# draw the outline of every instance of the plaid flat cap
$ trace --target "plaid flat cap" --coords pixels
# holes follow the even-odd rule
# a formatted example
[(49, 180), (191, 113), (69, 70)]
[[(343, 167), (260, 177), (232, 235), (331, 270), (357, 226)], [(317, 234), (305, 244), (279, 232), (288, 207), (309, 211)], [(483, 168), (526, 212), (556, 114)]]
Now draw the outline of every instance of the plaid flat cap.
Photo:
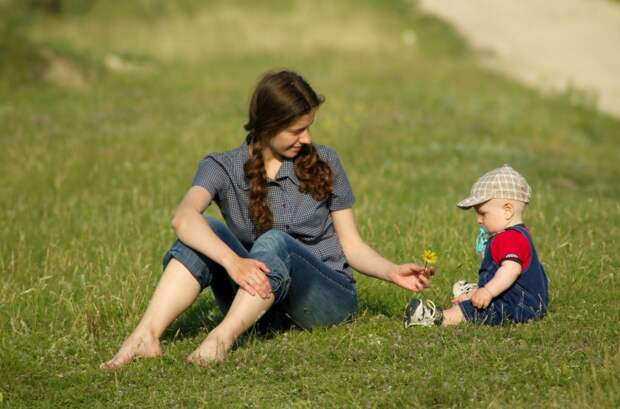
[(531, 195), (531, 189), (525, 178), (507, 164), (493, 170), (485, 174), (475, 182), (468, 197), (457, 204), (458, 208), (467, 209), (492, 199), (510, 199), (528, 203)]

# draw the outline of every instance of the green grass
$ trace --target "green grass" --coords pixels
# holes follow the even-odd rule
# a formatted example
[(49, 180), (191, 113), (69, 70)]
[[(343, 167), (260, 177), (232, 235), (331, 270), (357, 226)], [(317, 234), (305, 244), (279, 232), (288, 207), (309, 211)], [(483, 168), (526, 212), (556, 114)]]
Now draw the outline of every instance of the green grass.
[[(571, 95), (545, 96), (479, 68), (459, 37), (439, 21), (422, 15), (405, 2), (319, 2), (312, 7), (277, 0), (264, 7), (250, 2), (214, 2), (205, 9), (188, 0), (180, 11), (156, 8), (164, 4), (153, 0), (151, 14), (124, 7), (108, 9), (99, 1), (84, 12), (58, 17), (39, 17), (28, 31), (34, 45), (43, 41), (64, 51), (85, 73), (86, 87), (76, 90), (40, 82), (16, 86), (4, 80), (0, 89), (0, 312), (0, 407), (333, 407), (612, 408), (620, 406), (619, 301), (620, 178), (619, 122), (585, 105), (570, 104)], [(97, 364), (109, 358), (138, 321), (161, 274), (160, 259), (174, 237), (168, 219), (189, 185), (199, 159), (207, 152), (239, 146), (249, 93), (261, 72), (276, 66), (299, 70), (327, 99), (313, 128), (314, 140), (338, 150), (358, 198), (354, 211), (364, 238), (386, 257), (399, 262), (415, 261), (426, 247), (438, 252), (440, 271), (425, 296), (447, 305), (452, 281), (476, 277), (478, 262), (472, 249), (477, 228), (474, 216), (454, 207), (481, 173), (507, 162), (526, 175), (535, 193), (526, 215), (550, 280), (551, 311), (542, 322), (497, 328), (466, 326), (450, 329), (403, 329), (400, 321), (403, 307), (411, 295), (397, 287), (357, 274), (360, 313), (352, 323), (334, 328), (245, 337), (225, 363), (203, 370), (183, 362), (220, 318), (209, 291), (164, 334), (165, 357), (138, 361), (121, 371), (103, 374)], [(127, 72), (104, 69), (109, 54), (138, 62)], [(416, 47), (406, 47), (401, 38), (407, 30), (416, 32)]]

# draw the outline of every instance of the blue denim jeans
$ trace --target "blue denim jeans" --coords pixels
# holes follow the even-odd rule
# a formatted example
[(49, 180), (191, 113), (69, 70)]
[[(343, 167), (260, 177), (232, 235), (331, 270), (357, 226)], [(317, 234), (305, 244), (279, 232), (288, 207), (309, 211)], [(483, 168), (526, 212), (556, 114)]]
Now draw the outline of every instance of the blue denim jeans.
[[(284, 232), (273, 229), (262, 234), (249, 248), (243, 245), (226, 225), (215, 219), (207, 216), (207, 222), (216, 235), (241, 257), (257, 259), (264, 262), (271, 270), (267, 274), (275, 299), (274, 304), (268, 313), (261, 319), (261, 323), (270, 328), (282, 328), (291, 323), (305, 329), (338, 324), (351, 318), (357, 312), (357, 295), (354, 281), (344, 273), (333, 270), (311, 253), (298, 241)], [(186, 267), (199, 283), (202, 289), (210, 286), (220, 310), (225, 314), (228, 310), (238, 289), (223, 267), (204, 255), (177, 240), (163, 258), (164, 269), (173, 257)]]
[(543, 304), (542, 300), (538, 300), (532, 295), (516, 283), (499, 296), (493, 299), (491, 303), (484, 309), (477, 309), (469, 299), (458, 304), (465, 318), (468, 322), (477, 323), (493, 326), (508, 323), (521, 323), (542, 318), (546, 314), (546, 309)]

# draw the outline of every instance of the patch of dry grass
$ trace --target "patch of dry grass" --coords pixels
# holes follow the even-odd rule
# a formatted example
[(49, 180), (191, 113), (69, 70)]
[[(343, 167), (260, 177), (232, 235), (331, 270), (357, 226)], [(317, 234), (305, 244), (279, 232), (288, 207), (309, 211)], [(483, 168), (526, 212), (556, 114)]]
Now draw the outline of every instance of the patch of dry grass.
[(252, 53), (327, 50), (351, 52), (384, 51), (402, 47), (399, 38), (394, 39), (371, 10), (363, 6), (352, 10), (343, 8), (336, 2), (323, 2), (319, 5), (314, 2), (297, 1), (290, 7), (281, 11), (242, 6), (228, 3), (211, 6), (191, 16), (177, 14), (169, 18), (149, 20), (128, 16), (113, 16), (108, 19), (85, 16), (79, 19), (48, 21), (37, 28), (33, 34), (37, 39), (55, 38), (72, 44), (81, 49), (95, 50), (101, 53), (115, 52), (120, 53), (140, 53), (164, 60), (194, 61), (223, 54), (230, 56)]

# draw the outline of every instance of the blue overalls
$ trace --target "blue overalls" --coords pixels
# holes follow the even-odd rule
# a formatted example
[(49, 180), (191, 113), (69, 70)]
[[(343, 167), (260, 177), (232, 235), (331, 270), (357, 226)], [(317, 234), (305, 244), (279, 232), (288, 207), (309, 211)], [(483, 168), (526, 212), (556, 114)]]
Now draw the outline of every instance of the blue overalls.
[[(527, 269), (522, 271), (515, 283), (501, 294), (494, 298), (486, 309), (478, 309), (474, 307), (470, 300), (462, 301), (459, 305), (467, 321), (475, 323), (481, 323), (487, 325), (498, 325), (504, 322), (526, 322), (533, 319), (540, 319), (546, 314), (548, 303), (548, 281), (542, 265), (539, 260), (538, 256), (530, 235), (523, 225), (517, 225), (508, 228), (519, 231), (528, 241), (531, 252), (531, 261)], [(495, 263), (491, 256), (491, 243), (493, 239), (492, 236), (487, 244), (479, 272), (478, 286), (481, 287), (488, 283), (495, 275), (500, 266)]]

